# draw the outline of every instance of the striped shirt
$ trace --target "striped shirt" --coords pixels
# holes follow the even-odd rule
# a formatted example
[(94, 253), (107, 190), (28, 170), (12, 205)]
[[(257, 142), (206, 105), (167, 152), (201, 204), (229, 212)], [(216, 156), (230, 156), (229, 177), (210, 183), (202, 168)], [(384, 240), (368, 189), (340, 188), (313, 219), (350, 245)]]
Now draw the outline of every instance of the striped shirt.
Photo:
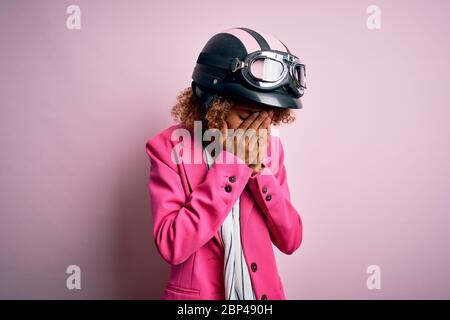
[[(244, 256), (241, 239), (240, 218), (240, 198), (237, 199), (231, 210), (220, 227), (220, 234), (222, 242), (224, 245), (224, 282), (225, 286), (226, 300), (256, 300), (246, 261)], [(204, 151), (208, 170), (213, 163), (213, 159), (210, 153), (205, 148)]]

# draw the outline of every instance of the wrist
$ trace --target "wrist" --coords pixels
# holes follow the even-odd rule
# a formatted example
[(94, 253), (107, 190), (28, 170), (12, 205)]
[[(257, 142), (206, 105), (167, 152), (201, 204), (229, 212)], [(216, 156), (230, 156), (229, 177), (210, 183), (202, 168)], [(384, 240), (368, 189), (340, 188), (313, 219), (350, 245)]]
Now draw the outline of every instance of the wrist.
[(256, 164), (251, 164), (247, 165), (253, 170), (252, 176), (256, 175), (257, 174), (265, 168), (264, 164), (260, 163)]

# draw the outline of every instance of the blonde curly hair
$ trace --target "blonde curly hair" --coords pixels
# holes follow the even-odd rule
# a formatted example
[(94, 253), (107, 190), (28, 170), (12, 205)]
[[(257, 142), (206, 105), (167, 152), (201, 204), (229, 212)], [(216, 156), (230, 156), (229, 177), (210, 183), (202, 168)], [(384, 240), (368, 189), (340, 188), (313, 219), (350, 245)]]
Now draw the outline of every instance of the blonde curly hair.
[[(177, 101), (171, 110), (171, 115), (176, 122), (187, 128), (192, 128), (194, 125), (194, 121), (203, 121), (207, 123), (208, 128), (219, 128), (222, 122), (235, 104), (232, 100), (222, 96), (212, 102), (205, 116), (203, 118), (201, 111), (201, 106), (197, 98), (194, 94), (190, 86), (181, 91), (177, 97)], [(286, 124), (291, 123), (295, 120), (295, 116), (291, 109), (275, 108), (267, 108), (274, 111), (272, 122), (273, 125), (280, 125), (282, 122)]]

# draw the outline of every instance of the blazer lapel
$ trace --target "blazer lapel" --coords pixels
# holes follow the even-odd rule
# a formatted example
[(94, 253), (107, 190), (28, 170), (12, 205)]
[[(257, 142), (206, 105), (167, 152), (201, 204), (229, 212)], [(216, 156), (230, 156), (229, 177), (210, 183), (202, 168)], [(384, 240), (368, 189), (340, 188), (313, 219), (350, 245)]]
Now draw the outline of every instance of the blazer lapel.
[[(202, 141), (198, 141), (198, 139), (192, 135), (191, 144), (184, 144), (181, 150), (182, 163), (191, 192), (206, 178), (207, 172), (207, 168), (205, 160), (203, 156), (203, 152)], [(218, 230), (214, 235), (214, 237), (220, 246), (223, 246), (219, 234)]]

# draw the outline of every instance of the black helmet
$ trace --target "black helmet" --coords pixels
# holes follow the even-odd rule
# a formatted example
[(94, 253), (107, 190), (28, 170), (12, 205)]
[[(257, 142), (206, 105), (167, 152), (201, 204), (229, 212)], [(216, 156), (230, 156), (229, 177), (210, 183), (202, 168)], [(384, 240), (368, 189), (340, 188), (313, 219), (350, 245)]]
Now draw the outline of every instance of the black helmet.
[(305, 67), (296, 56), (291, 54), (288, 48), (280, 41), (271, 35), (246, 28), (239, 27), (226, 30), (213, 36), (206, 44), (199, 55), (192, 76), (193, 80), (191, 86), (194, 93), (200, 101), (205, 113), (212, 101), (219, 96), (248, 100), (267, 106), (282, 108), (301, 109), (302, 105), (300, 98), (304, 94), (306, 73)]

